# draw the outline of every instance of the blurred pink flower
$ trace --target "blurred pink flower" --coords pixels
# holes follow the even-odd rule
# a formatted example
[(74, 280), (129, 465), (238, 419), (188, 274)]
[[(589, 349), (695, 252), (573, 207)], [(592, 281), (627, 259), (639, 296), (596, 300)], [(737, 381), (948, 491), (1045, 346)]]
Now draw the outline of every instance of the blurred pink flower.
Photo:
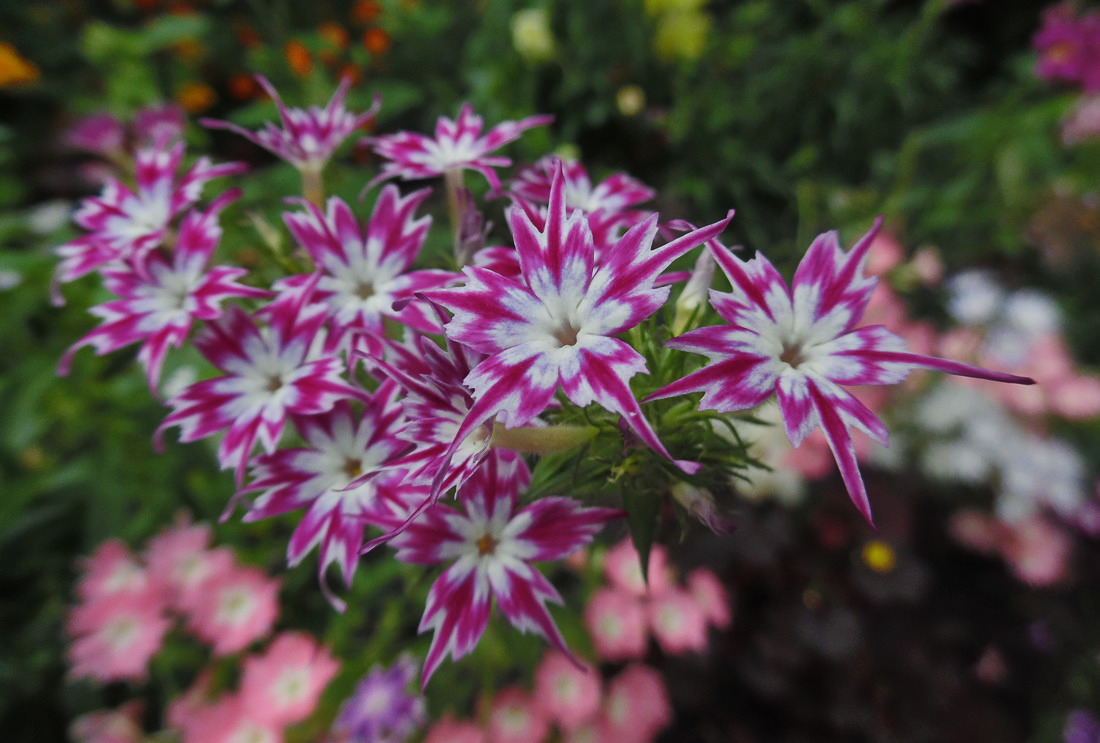
[(101, 544), (92, 555), (83, 563), (84, 573), (77, 586), (77, 593), (85, 602), (90, 602), (126, 596), (140, 598), (155, 602), (159, 600), (157, 588), (147, 572), (127, 546), (118, 540), (110, 540)]
[(455, 720), (451, 715), (446, 715), (436, 723), (429, 729), (423, 743), (487, 743), (485, 733), (475, 723)]
[(591, 668), (581, 669), (563, 654), (557, 651), (548, 651), (544, 656), (536, 672), (534, 697), (535, 703), (546, 717), (558, 724), (564, 730), (573, 730), (595, 717), (598, 710), (601, 696), (601, 682), (599, 674)]
[(492, 702), (486, 727), (490, 743), (538, 743), (546, 738), (549, 732), (549, 720), (527, 692), (521, 688), (513, 686), (500, 691)]
[(600, 588), (592, 595), (585, 608), (584, 619), (597, 654), (600, 658), (608, 660), (622, 660), (639, 658), (645, 654), (647, 638), (645, 609), (637, 597), (613, 588)]
[(304, 720), (313, 712), (324, 689), (337, 672), (340, 665), (323, 646), (319, 646), (311, 636), (301, 633), (283, 633), (276, 637), (261, 656), (252, 656), (244, 660), (240, 694), (245, 710), (251, 718), (277, 726), (284, 726)]
[(610, 683), (604, 706), (601, 743), (644, 743), (653, 739), (672, 719), (672, 711), (666, 688), (660, 675), (653, 669), (640, 664), (633, 664), (625, 669)]
[(635, 596), (655, 595), (667, 589), (671, 582), (667, 550), (659, 544), (654, 544), (649, 555), (648, 576), (648, 587), (642, 576), (639, 555), (628, 538), (609, 550), (606, 554), (604, 564), (604, 572), (612, 586)]
[(140, 680), (146, 676), (149, 659), (160, 649), (163, 638), (171, 623), (163, 614), (161, 601), (156, 596), (136, 594), (120, 594), (79, 605), (72, 610), (68, 619), (68, 632), (74, 638), (69, 650), (70, 676), (74, 678), (89, 678), (105, 682), (124, 679)]
[(199, 675), (188, 689), (169, 703), (165, 716), (167, 727), (182, 732), (197, 718), (200, 711), (208, 706), (212, 700), (213, 671), (212, 667), (207, 667)]
[(713, 572), (705, 568), (698, 568), (688, 575), (687, 579), (688, 589), (710, 624), (719, 629), (726, 629), (731, 624), (731, 610), (730, 599), (722, 583)]
[(665, 653), (678, 654), (689, 651), (703, 652), (707, 645), (707, 617), (690, 592), (678, 588), (672, 588), (649, 600), (647, 608), (649, 622), (653, 635)]
[(69, 728), (69, 734), (75, 743), (139, 743), (145, 738), (139, 721), (141, 706), (138, 701), (131, 701), (113, 710), (103, 710), (90, 713), (78, 717)]
[(279, 586), (278, 580), (269, 578), (257, 568), (238, 567), (213, 576), (201, 585), (190, 607), (188, 627), (199, 638), (211, 644), (215, 655), (224, 655), (238, 651), (270, 632), (278, 611), (277, 595)]
[(283, 733), (281, 727), (265, 720), (253, 717), (247, 709), (238, 695), (223, 698), (217, 702), (196, 712), (193, 718), (188, 721), (183, 731), (183, 743), (283, 743)]
[(1056, 584), (1066, 576), (1072, 542), (1065, 530), (1041, 516), (1033, 516), (1020, 523), (1011, 525), (1010, 533), (1011, 538), (1004, 548), (1004, 556), (1019, 579), (1032, 585), (1043, 586)]

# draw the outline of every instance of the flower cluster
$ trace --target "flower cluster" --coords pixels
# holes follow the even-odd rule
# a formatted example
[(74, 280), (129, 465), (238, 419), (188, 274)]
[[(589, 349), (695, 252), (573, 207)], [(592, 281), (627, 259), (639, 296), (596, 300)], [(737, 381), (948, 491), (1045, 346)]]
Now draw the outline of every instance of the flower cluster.
[(1079, 16), (1073, 3), (1063, 2), (1047, 7), (1042, 16), (1042, 25), (1033, 38), (1033, 46), (1040, 55), (1034, 72), (1040, 79), (1061, 81), (1078, 86), (1083, 93), (1072, 112), (1062, 121), (1062, 139), (1065, 144), (1070, 145), (1100, 137), (1100, 12), (1093, 11)]
[[(396, 183), (386, 182), (366, 215), (337, 195), (326, 195), (321, 171), (351, 134), (373, 121), (375, 108), (359, 114), (345, 109), (346, 80), (324, 108), (289, 108), (262, 77), (282, 124), (267, 124), (258, 133), (227, 122), (207, 121), (214, 128), (228, 128), (269, 150), (302, 173), (303, 197), (279, 208), (285, 232), (259, 213), (251, 216), (269, 245), (292, 241), (294, 251), (275, 251), (280, 274), (262, 287), (242, 269), (213, 262), (236, 190), (224, 192), (203, 206), (202, 186), (213, 179), (243, 171), (239, 164), (214, 165), (206, 157), (185, 168), (183, 144), (166, 132), (150, 144), (135, 143), (132, 180), (109, 178), (100, 196), (84, 200), (74, 219), (87, 233), (59, 248), (58, 281), (71, 281), (95, 272), (116, 298), (92, 309), (102, 323), (74, 345), (61, 366), (67, 370), (73, 351), (91, 345), (100, 355), (137, 344), (150, 386), (156, 392), (169, 351), (189, 343), (209, 364), (205, 377), (164, 392), (169, 413), (156, 433), (176, 429), (184, 442), (218, 437), (217, 460), (236, 477), (224, 517), (241, 508), (246, 522), (300, 511), (287, 551), (291, 566), (316, 548), (319, 583), (334, 606), (343, 608), (326, 575), (334, 563), (349, 585), (360, 555), (388, 543), (399, 561), (445, 567), (432, 585), (419, 629), (434, 634), (423, 667), (423, 684), (447, 657), (459, 659), (478, 645), (494, 605), (517, 630), (543, 635), (561, 653), (569, 654), (546, 603), (561, 603), (558, 591), (535, 565), (560, 560), (592, 541), (602, 526), (628, 512), (635, 541), (651, 541), (663, 500), (673, 499), (716, 531), (729, 531), (716, 498), (751, 460), (734, 431), (737, 415), (776, 398), (781, 422), (793, 446), (821, 427), (851, 498), (870, 522), (870, 501), (856, 462), (855, 428), (885, 444), (887, 428), (869, 408), (844, 388), (901, 383), (910, 370), (923, 366), (957, 375), (1029, 384), (1030, 379), (907, 351), (904, 340), (880, 325), (860, 326), (878, 280), (864, 271), (881, 219), (846, 252), (835, 232), (815, 239), (788, 286), (763, 254), (744, 261), (717, 241), (734, 213), (700, 228), (638, 207), (655, 195), (626, 173), (596, 181), (581, 164), (546, 157), (503, 181), (497, 171), (511, 163), (496, 151), (550, 116), (500, 123), (483, 133), (483, 122), (468, 103), (454, 120), (441, 116), (434, 137), (408, 132), (380, 134), (364, 140), (385, 161), (371, 183), (443, 178), (456, 264), (423, 268), (432, 193), (426, 188), (404, 193)], [(659, 584), (624, 615), (642, 614), (658, 642), (672, 652), (702, 648), (707, 624), (722, 625), (720, 587), (704, 575), (692, 579), (693, 592)], [(261, 592), (262, 578), (206, 590), (178, 610), (190, 613), (189, 626), (223, 654), (247, 645), (247, 635), (216, 625), (230, 610), (208, 617), (198, 607), (236, 596), (240, 612)], [(489, 222), (463, 180), (465, 170), (477, 170), (491, 185), (490, 196), (507, 195), (502, 244), (488, 245)], [(701, 247), (694, 271), (672, 271), (675, 263)], [(709, 289), (716, 265), (731, 283), (730, 292)], [(688, 279), (673, 308), (666, 310), (674, 285)], [(95, 620), (83, 618), (73, 627), (90, 637)]]
[(552, 739), (576, 743), (646, 743), (653, 740), (672, 720), (672, 710), (664, 683), (658, 671), (639, 663), (628, 665), (605, 686), (595, 669), (577, 666), (575, 662), (554, 651), (549, 651), (543, 657), (535, 673), (535, 688), (531, 692), (518, 685), (500, 690), (484, 707), (479, 722), (458, 720), (448, 716), (431, 725), (425, 739), (426, 743), (541, 743)]
[(211, 532), (208, 526), (180, 524), (150, 540), (143, 561), (119, 541), (107, 541), (88, 559), (76, 591), (80, 600), (70, 613), (67, 630), (74, 641), (70, 648), (70, 675), (106, 682), (121, 679), (140, 680), (146, 676), (149, 659), (160, 650), (164, 636), (177, 616), (193, 636), (210, 645), (215, 656), (236, 653), (270, 632), (277, 614), (278, 583), (255, 568), (239, 565), (230, 549), (210, 549)]
[(585, 610), (585, 622), (597, 654), (602, 660), (616, 661), (644, 658), (647, 648), (647, 635), (651, 634), (663, 651), (671, 655), (692, 651), (701, 652), (706, 649), (708, 627), (723, 629), (729, 626), (731, 619), (730, 603), (722, 584), (712, 572), (704, 568), (697, 569), (688, 576), (686, 585), (678, 585), (668, 563), (666, 550), (655, 544), (649, 555), (647, 581), (642, 577), (639, 556), (627, 539), (610, 550), (604, 556), (604, 573), (610, 585), (599, 589), (591, 596)]
[[(241, 566), (228, 548), (210, 548), (210, 527), (183, 522), (151, 539), (141, 560), (119, 541), (107, 541), (87, 560), (77, 591), (80, 601), (69, 616), (71, 675), (103, 682), (144, 679), (152, 657), (160, 651), (166, 633), (178, 617), (184, 630), (209, 647), (214, 657), (236, 654), (270, 634), (278, 612), (278, 583), (256, 568)], [(169, 705), (165, 726), (178, 732), (186, 743), (238, 740), (235, 736), (254, 736), (248, 740), (281, 741), (283, 729), (311, 715), (323, 690), (339, 668), (336, 660), (308, 634), (285, 632), (276, 636), (262, 653), (241, 657), (241, 682), (237, 692), (221, 693), (213, 687), (210, 671), (200, 675), (191, 689)], [(74, 723), (73, 737), (82, 743), (102, 743), (107, 740), (136, 741), (143, 739), (134, 703), (115, 710), (90, 714)]]
[(377, 665), (360, 681), (351, 697), (344, 702), (330, 732), (329, 743), (401, 743), (426, 722), (425, 700), (421, 695), (409, 693), (407, 689), (417, 675), (417, 663), (408, 656), (403, 656), (389, 669)]

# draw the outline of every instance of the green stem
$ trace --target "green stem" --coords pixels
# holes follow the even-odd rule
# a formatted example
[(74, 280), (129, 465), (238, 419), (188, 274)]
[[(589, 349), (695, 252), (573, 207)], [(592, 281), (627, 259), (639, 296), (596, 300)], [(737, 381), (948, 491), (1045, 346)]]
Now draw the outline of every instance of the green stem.
[(465, 258), (462, 254), (461, 237), (461, 229), (462, 213), (460, 201), (460, 195), (464, 186), (462, 169), (453, 168), (445, 171), (444, 176), (448, 213), (452, 229), (453, 252), (457, 266), (465, 265)]
[(519, 427), (509, 429), (498, 423), (494, 425), (491, 441), (492, 446), (511, 449), (527, 453), (545, 454), (567, 450), (588, 442), (596, 436), (598, 431), (595, 427), (564, 425), (545, 427)]

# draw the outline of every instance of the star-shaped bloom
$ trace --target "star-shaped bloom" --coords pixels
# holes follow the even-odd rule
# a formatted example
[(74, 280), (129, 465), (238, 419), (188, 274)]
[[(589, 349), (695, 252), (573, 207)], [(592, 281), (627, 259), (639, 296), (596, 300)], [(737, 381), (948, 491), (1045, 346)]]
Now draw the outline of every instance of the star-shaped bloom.
[[(507, 428), (525, 425), (549, 407), (559, 386), (571, 401), (582, 408), (594, 402), (623, 417), (644, 443), (669, 459), (673, 459), (646, 420), (628, 383), (633, 375), (647, 371), (643, 356), (615, 336), (634, 327), (665, 304), (670, 288), (653, 286), (659, 275), (675, 259), (721, 232), (733, 216), (682, 236), (656, 249), (651, 248), (658, 228), (656, 214), (634, 226), (598, 260), (588, 221), (579, 209), (566, 213), (564, 176), (559, 168), (554, 177), (545, 229), (538, 229), (524, 210), (513, 206), (507, 213), (523, 273), (513, 279), (479, 267), (464, 267), (467, 283), (462, 287), (424, 292), (454, 315), (445, 328), (448, 337), (488, 356), (468, 374), (464, 383), (473, 390), (474, 402), (447, 453), (452, 455), (466, 439), (496, 413)], [(694, 473), (699, 467), (696, 463), (675, 461), (682, 470)]]
[(327, 311), (323, 305), (308, 302), (310, 292), (307, 288), (282, 296), (260, 312), (269, 322), (263, 326), (239, 307), (232, 307), (226, 315), (204, 328), (193, 341), (200, 352), (226, 375), (192, 384), (167, 402), (174, 409), (158, 429), (158, 435), (167, 427), (180, 426), (180, 441), (189, 442), (226, 430), (217, 455), (222, 468), (236, 468), (237, 485), (241, 484), (246, 464), (258, 438), (268, 453), (274, 451), (289, 414), (307, 415), (328, 412), (342, 398), (361, 398), (363, 393), (343, 379), (344, 363), (338, 356), (318, 352)]
[(457, 660), (474, 649), (487, 625), (494, 596), (504, 616), (520, 631), (539, 633), (564, 652), (568, 652), (563, 639), (544, 603), (563, 603), (557, 591), (531, 563), (561, 559), (591, 541), (603, 524), (624, 514), (614, 509), (585, 507), (570, 498), (544, 497), (523, 508), (518, 508), (518, 494), (524, 478), (517, 478), (517, 469), (491, 461), (466, 483), (462, 512), (440, 503), (432, 507), (390, 543), (398, 550), (398, 560), (424, 565), (453, 561), (431, 587), (419, 631), (435, 631), (421, 678), (424, 685), (448, 654)]
[(61, 374), (68, 374), (73, 354), (82, 347), (93, 346), (99, 356), (137, 342), (143, 342), (137, 357), (146, 370), (149, 388), (156, 391), (164, 358), (169, 348), (179, 348), (187, 337), (195, 319), (214, 320), (222, 314), (221, 302), (232, 297), (267, 297), (269, 292), (240, 284), (236, 281), (247, 273), (244, 269), (222, 266), (207, 269), (208, 262), (221, 237), (222, 231), (217, 221), (217, 213), (225, 203), (237, 195), (228, 191), (205, 212), (193, 211), (184, 216), (170, 256), (159, 251), (151, 252), (143, 262), (103, 269), (104, 285), (120, 298), (92, 308), (90, 312), (102, 319), (102, 323), (72, 346), (64, 356), (59, 367)]
[[(586, 214), (597, 247), (602, 250), (616, 241), (622, 228), (635, 224), (646, 217), (648, 213), (630, 208), (635, 205), (653, 198), (655, 191), (625, 173), (617, 173), (593, 186), (587, 171), (581, 163), (576, 161), (562, 161), (562, 168), (565, 185), (565, 201), (567, 209), (580, 209)], [(534, 164), (521, 169), (515, 177), (509, 189), (528, 210), (536, 224), (541, 220), (539, 210), (549, 203), (556, 158), (547, 155)]]
[(253, 481), (241, 493), (262, 491), (249, 508), (244, 521), (255, 521), (303, 508), (307, 510), (291, 537), (286, 555), (291, 566), (298, 564), (315, 546), (319, 548), (319, 579), (323, 590), (331, 602), (342, 609), (342, 603), (331, 594), (324, 578), (327, 567), (336, 562), (350, 587), (367, 525), (392, 529), (404, 522), (403, 503), (427, 499), (428, 487), (403, 484), (405, 470), (389, 469), (393, 459), (410, 445), (394, 434), (404, 423), (401, 405), (396, 401), (397, 385), (386, 381), (371, 395), (364, 394), (364, 413), (356, 415), (346, 401), (337, 402), (330, 412), (311, 416), (295, 416), (294, 423), (308, 446), (280, 450), (254, 458), (252, 469)]
[[(366, 330), (384, 336), (383, 318), (388, 317), (400, 323), (429, 332), (438, 332), (439, 322), (423, 303), (408, 303), (399, 312), (392, 309), (395, 301), (412, 298), (413, 293), (443, 286), (459, 278), (459, 274), (442, 270), (409, 270), (419, 254), (431, 223), (431, 216), (415, 217), (415, 209), (431, 192), (426, 188), (402, 198), (396, 186), (388, 185), (382, 189), (369, 220), (362, 230), (347, 203), (337, 197), (329, 198), (325, 212), (308, 202), (304, 203), (305, 212), (284, 214), (284, 219), (295, 238), (308, 252), (321, 275), (314, 294), (314, 301), (324, 301), (330, 309), (332, 326), (341, 335), (350, 330)], [(295, 286), (314, 279), (311, 274), (286, 278), (280, 286)]]
[(209, 128), (230, 130), (246, 138), (302, 171), (319, 172), (348, 136), (374, 118), (380, 105), (378, 96), (368, 111), (358, 114), (351, 113), (343, 106), (351, 81), (348, 77), (343, 78), (338, 88), (324, 108), (312, 106), (308, 109), (288, 108), (270, 82), (260, 74), (255, 78), (275, 103), (282, 124), (281, 128), (272, 122), (266, 122), (263, 128), (254, 133), (230, 122), (203, 118), (200, 123)]
[(849, 385), (884, 385), (900, 383), (913, 367), (925, 367), (958, 375), (1019, 384), (1034, 384), (1030, 378), (989, 371), (978, 367), (907, 352), (903, 340), (882, 326), (855, 327), (864, 313), (878, 279), (864, 276), (863, 263), (882, 219), (847, 254), (841, 248), (835, 231), (818, 236), (800, 263), (790, 288), (764, 255), (744, 261), (717, 245), (708, 246), (733, 286), (731, 294), (711, 290), (711, 303), (728, 325), (699, 328), (668, 341), (669, 347), (706, 355), (712, 363), (651, 395), (649, 400), (702, 391), (701, 409), (731, 412), (755, 407), (776, 394), (788, 438), (796, 447), (820, 424), (839, 467), (852, 501), (870, 523), (870, 507), (848, 427), (854, 426), (885, 446), (889, 438), (884, 424), (865, 406), (842, 387)]
[(199, 200), (203, 184), (211, 179), (244, 171), (244, 165), (240, 163), (213, 165), (208, 158), (201, 158), (180, 177), (178, 173), (184, 154), (184, 146), (181, 141), (169, 148), (166, 141), (137, 151), (135, 167), (136, 191), (116, 179), (109, 179), (99, 197), (86, 198), (74, 215), (74, 222), (89, 233), (57, 248), (57, 252), (62, 258), (55, 277), (58, 282), (72, 281), (108, 263), (132, 259), (141, 260), (151, 250), (164, 242), (172, 219)]
[(489, 156), (490, 152), (519, 138), (523, 131), (536, 126), (549, 124), (553, 117), (544, 115), (528, 117), (518, 121), (506, 121), (499, 124), (482, 137), (483, 120), (467, 102), (462, 107), (456, 121), (446, 117), (438, 118), (434, 139), (421, 134), (406, 131), (366, 139), (376, 153), (389, 160), (375, 182), (396, 177), (408, 180), (439, 176), (449, 171), (472, 169), (483, 174), (494, 191), (500, 191), (500, 181), (493, 168), (511, 166), (511, 159), (499, 156)]

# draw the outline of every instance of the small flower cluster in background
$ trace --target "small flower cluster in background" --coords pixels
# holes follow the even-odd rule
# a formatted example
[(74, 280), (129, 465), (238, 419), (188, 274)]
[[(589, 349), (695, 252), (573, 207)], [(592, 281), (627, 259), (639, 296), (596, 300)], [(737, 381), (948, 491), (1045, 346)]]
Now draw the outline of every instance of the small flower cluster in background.
[(705, 652), (707, 645), (707, 628), (726, 629), (731, 623), (730, 602), (725, 590), (712, 571), (699, 567), (687, 576), (686, 586), (679, 584), (669, 563), (667, 549), (656, 544), (650, 552), (646, 580), (642, 575), (639, 556), (629, 540), (624, 540), (603, 555), (603, 569), (608, 585), (595, 591), (586, 605), (584, 619), (596, 653), (601, 660), (616, 661), (640, 659), (646, 655), (649, 636), (653, 637), (664, 653)]
[(536, 669), (534, 689), (530, 691), (520, 686), (509, 686), (484, 699), (478, 721), (456, 719), (449, 714), (429, 727), (424, 743), (541, 743), (559, 739), (565, 743), (647, 743), (653, 740), (672, 720), (672, 711), (664, 681), (656, 670), (641, 663), (630, 663), (604, 685), (596, 669), (578, 664), (557, 651), (547, 651)]
[(1040, 55), (1036, 67), (1036, 75), (1042, 79), (1061, 81), (1079, 88), (1083, 94), (1062, 124), (1062, 139), (1065, 144), (1070, 145), (1100, 137), (1100, 12), (1096, 11), (1080, 14), (1073, 3), (1062, 2), (1045, 9), (1042, 18), (1042, 26), (1034, 36), (1033, 45)]
[[(271, 634), (278, 611), (278, 582), (257, 568), (239, 565), (231, 549), (210, 547), (210, 527), (182, 522), (149, 540), (142, 560), (116, 539), (105, 543), (87, 560), (77, 590), (79, 600), (69, 617), (71, 677), (100, 681), (144, 681), (169, 632), (175, 627), (210, 648), (211, 664), (199, 675), (189, 690), (169, 704), (164, 727), (177, 731), (186, 743), (213, 743), (250, 735), (256, 740), (280, 740), (284, 727), (302, 721), (312, 713), (324, 688), (337, 672), (339, 663), (307, 633), (283, 632), (275, 635), (260, 653), (241, 656), (241, 652)], [(137, 701), (111, 711), (92, 713), (75, 721), (71, 734), (81, 743), (143, 740), (137, 720)], [(215, 685), (217, 659), (229, 656), (241, 668), (239, 689), (229, 692)]]

